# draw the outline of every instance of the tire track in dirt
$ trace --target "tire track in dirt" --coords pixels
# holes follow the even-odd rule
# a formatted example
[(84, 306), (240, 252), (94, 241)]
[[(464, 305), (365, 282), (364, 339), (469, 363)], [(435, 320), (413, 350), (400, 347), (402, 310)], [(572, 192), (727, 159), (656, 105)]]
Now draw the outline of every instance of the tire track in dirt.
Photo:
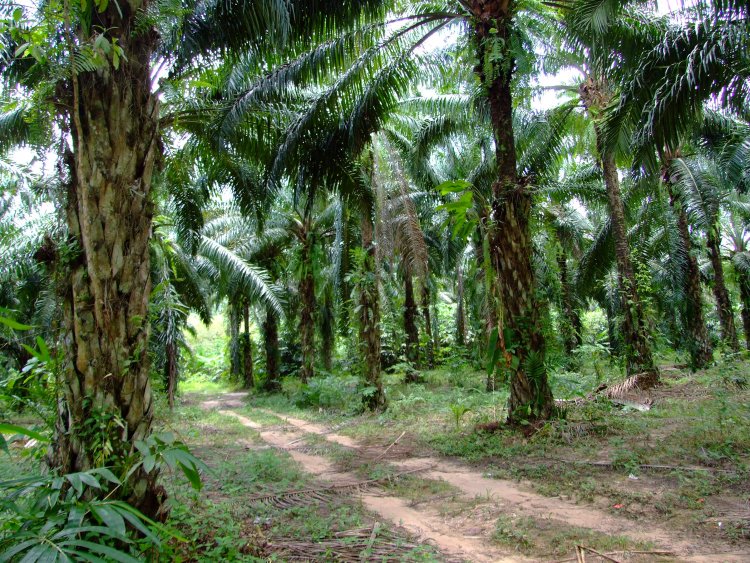
[[(701, 553), (701, 545), (680, 536), (678, 532), (664, 529), (651, 523), (644, 524), (613, 515), (593, 507), (575, 504), (558, 498), (548, 497), (526, 490), (513, 481), (488, 478), (481, 473), (459, 463), (443, 459), (424, 457), (415, 457), (404, 460), (387, 460), (392, 465), (400, 469), (407, 470), (422, 466), (432, 466), (430, 470), (420, 474), (426, 478), (444, 481), (462, 491), (466, 498), (486, 497), (509, 511), (539, 519), (554, 519), (566, 525), (588, 529), (611, 536), (626, 536), (638, 541), (651, 542), (659, 549), (675, 552), (680, 561), (696, 563), (735, 562), (750, 562), (750, 552)], [(365, 449), (353, 438), (328, 431), (324, 426), (264, 409), (256, 409), (262, 413), (274, 416), (302, 431), (324, 437), (327, 441), (356, 450)], [(516, 557), (513, 561), (523, 560)]]
[[(446, 523), (437, 511), (428, 507), (413, 508), (402, 498), (370, 492), (361, 492), (356, 495), (368, 510), (404, 529), (418, 538), (435, 546), (451, 560), (471, 561), (481, 563), (507, 563), (531, 561), (516, 554), (510, 555), (480, 538), (469, 537)], [(293, 444), (310, 434), (318, 434), (326, 431), (321, 427), (314, 425), (302, 428), (290, 423), (294, 430), (270, 429), (238, 413), (221, 406), (221, 399), (203, 403), (204, 408), (217, 408), (220, 414), (235, 418), (242, 424), (258, 432), (262, 440), (273, 447), (286, 451), (306, 472), (315, 476), (325, 483), (338, 485), (361, 482), (360, 478), (354, 474), (337, 470), (333, 462), (322, 456), (308, 454), (293, 449)], [(350, 438), (343, 437), (348, 444), (357, 444)]]

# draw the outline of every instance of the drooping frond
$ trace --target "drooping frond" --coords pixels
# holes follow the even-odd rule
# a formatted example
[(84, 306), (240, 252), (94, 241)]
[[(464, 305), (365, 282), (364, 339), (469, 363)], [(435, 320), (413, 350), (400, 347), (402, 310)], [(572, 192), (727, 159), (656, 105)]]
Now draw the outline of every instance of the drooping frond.
[(199, 247), (199, 253), (214, 264), (221, 270), (228, 273), (236, 283), (240, 284), (242, 292), (250, 299), (262, 302), (273, 309), (279, 316), (283, 316), (283, 309), (277, 297), (272, 289), (272, 283), (266, 272), (249, 264), (229, 249), (206, 236), (202, 236)]
[[(673, 152), (680, 144), (692, 126), (698, 121), (705, 102), (715, 96), (724, 107), (743, 112), (750, 92), (750, 67), (748, 54), (749, 22), (747, 11), (730, 15), (716, 6), (699, 20), (671, 26), (657, 45), (639, 61), (639, 67), (623, 91), (622, 97), (607, 119), (609, 132), (615, 132), (624, 128), (637, 132), (634, 143), (638, 150), (638, 160), (654, 171), (659, 165), (652, 148)], [(610, 145), (615, 140), (609, 134)]]

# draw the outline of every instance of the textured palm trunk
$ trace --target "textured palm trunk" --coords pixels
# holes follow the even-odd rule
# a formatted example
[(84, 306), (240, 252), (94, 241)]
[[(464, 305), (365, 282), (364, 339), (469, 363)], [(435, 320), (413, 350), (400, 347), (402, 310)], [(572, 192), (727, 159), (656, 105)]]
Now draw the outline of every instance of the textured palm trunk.
[(364, 265), (364, 281), (359, 296), (359, 338), (364, 360), (365, 379), (368, 385), (374, 391), (365, 397), (366, 404), (369, 409), (377, 411), (385, 409), (386, 403), (381, 374), (381, 345), (380, 322), (379, 287), (377, 267), (376, 249), (373, 235), (374, 227), (371, 217), (364, 211), (361, 223), (362, 239), (362, 246), (366, 254)]
[(170, 342), (166, 344), (165, 349), (166, 360), (164, 370), (165, 368), (164, 374), (167, 385), (167, 392), (168, 402), (170, 410), (174, 409), (174, 404), (177, 385), (178, 372), (179, 354), (179, 350), (175, 342)]
[(700, 282), (700, 272), (696, 257), (692, 254), (692, 245), (687, 216), (671, 185), (667, 173), (664, 182), (667, 188), (670, 200), (670, 204), (677, 218), (678, 233), (685, 257), (683, 277), (684, 281), (686, 330), (689, 340), (688, 347), (691, 358), (691, 366), (695, 369), (701, 369), (707, 366), (713, 359), (713, 351), (710, 343), (703, 313), (702, 298), (702, 292)]
[[(481, 271), (484, 278), (485, 299), (483, 305), (483, 312), (482, 333), (477, 343), (480, 348), (480, 357), (484, 356), (485, 362), (489, 356), (494, 353), (490, 345), (491, 335), (494, 329), (500, 326), (498, 315), (502, 312), (502, 301), (499, 296), (498, 279), (493, 263), (493, 258), (491, 254), (490, 233), (490, 220), (488, 216), (484, 216), (480, 218), (481, 226), (479, 230), (480, 238), (476, 245), (475, 252), (482, 257), (482, 266)], [(497, 376), (495, 370), (488, 372), (486, 383), (486, 390), (493, 393), (497, 388)]]
[(747, 349), (750, 350), (750, 275), (743, 271), (737, 270), (737, 276), (740, 293), (740, 297), (742, 304), (742, 309), (741, 313), (746, 342)]
[(252, 355), (252, 342), (250, 332), (250, 325), (249, 304), (246, 299), (243, 303), (243, 310), (244, 332), (242, 338), (242, 365), (243, 387), (246, 389), (252, 389), (254, 385), (253, 360)]
[(309, 235), (303, 240), (302, 255), (302, 276), (299, 287), (301, 301), (300, 324), (300, 333), (302, 353), (302, 365), (300, 371), (300, 377), (303, 383), (307, 383), (314, 375), (315, 348), (314, 343), (314, 328), (315, 292), (314, 275), (312, 261), (312, 241)]
[(562, 307), (565, 320), (561, 323), (565, 350), (567, 355), (571, 356), (574, 349), (581, 345), (581, 331), (582, 329), (580, 316), (574, 304), (569, 280), (569, 276), (565, 251), (561, 250), (558, 254), (558, 265), (560, 276)]
[(463, 272), (460, 264), (457, 269), (457, 291), (456, 326), (456, 344), (460, 346), (465, 346), (466, 342), (466, 318), (464, 300), (464, 287)]
[[(342, 232), (342, 242), (339, 287), (338, 293), (344, 303), (348, 300), (352, 291), (347, 275), (351, 270), (351, 261), (350, 254), (352, 250), (352, 238), (351, 233), (352, 229), (348, 228), (349, 224), (350, 211), (348, 206), (344, 206), (344, 218)], [(350, 324), (350, 307), (344, 306), (338, 309), (339, 318), (337, 324), (339, 335), (344, 338), (349, 337)]]
[(242, 359), (240, 334), (241, 316), (239, 309), (236, 304), (232, 304), (231, 299), (228, 307), (229, 317), (229, 337), (230, 373), (234, 381), (240, 381)]
[[(96, 29), (102, 29), (123, 48), (125, 56), (118, 71), (109, 67), (72, 77), (71, 132), (74, 148), (65, 158), (71, 175), (67, 187), (66, 217), (72, 243), (78, 251), (69, 261), (68, 284), (64, 301), (65, 333), (64, 337), (63, 400), (59, 405), (55, 436), (50, 455), (51, 464), (64, 473), (80, 471), (99, 465), (121, 466), (134, 453), (133, 441), (145, 439), (151, 432), (153, 407), (149, 375), (148, 342), (149, 337), (148, 302), (151, 287), (149, 245), (152, 218), (151, 181), (158, 145), (158, 99), (150, 92), (150, 60), (155, 36), (148, 30), (135, 29), (136, 14), (145, 7), (143, 1), (111, 3), (103, 13), (95, 15)], [(126, 487), (118, 492), (147, 515), (156, 515), (165, 493), (156, 485), (157, 471), (147, 473), (142, 469), (132, 474)], [(82, 42), (88, 40), (87, 31), (71, 30), (80, 33)], [(110, 443), (111, 450), (102, 450), (103, 443)]]
[[(501, 305), (498, 317), (499, 340), (504, 352), (502, 368), (510, 372), (509, 422), (530, 421), (549, 418), (554, 405), (545, 367), (545, 344), (535, 298), (535, 281), (531, 260), (533, 252), (529, 221), (531, 213), (532, 197), (530, 187), (517, 177), (511, 85), (514, 62), (511, 50), (513, 24), (512, 20), (515, 3), (511, 0), (470, 0), (469, 5), (474, 16), (474, 29), (477, 46), (478, 63), (475, 72), (486, 90), (495, 140), (498, 178), (493, 187), (493, 226), (490, 237), (492, 263), (497, 274)], [(503, 56), (495, 57), (498, 48)], [(509, 335), (510, 342), (504, 338), (505, 333)], [(486, 74), (489, 66), (491, 74)]]
[(280, 389), (279, 373), (279, 345), (278, 322), (275, 312), (269, 307), (266, 311), (266, 316), (263, 325), (264, 343), (266, 363), (266, 372), (265, 389), (271, 391), (275, 391)]
[(720, 322), (722, 338), (725, 343), (733, 352), (739, 352), (739, 345), (732, 306), (729, 294), (725, 281), (719, 241), (720, 237), (718, 226), (714, 226), (708, 229), (707, 238), (707, 247), (714, 274), (712, 289), (716, 303), (717, 311)]
[(412, 277), (409, 273), (404, 273), (405, 300), (404, 305), (404, 328), (406, 336), (406, 352), (407, 360), (416, 367), (419, 367), (419, 337), (416, 319), (418, 314), (417, 307), (414, 297)]
[(434, 350), (435, 342), (433, 336), (431, 312), (430, 311), (430, 296), (426, 280), (422, 287), (422, 297), (421, 301), (422, 313), (424, 321), (426, 337), (427, 337), (425, 354), (427, 367), (430, 369), (434, 368)]
[(334, 315), (333, 290), (330, 286), (325, 292), (321, 323), (321, 352), (324, 370), (331, 373), (333, 364), (333, 354), (335, 343), (335, 326)]
[(608, 304), (605, 310), (606, 312), (609, 350), (612, 357), (619, 356), (622, 347), (621, 343), (620, 332), (617, 325), (617, 316), (615, 308)]

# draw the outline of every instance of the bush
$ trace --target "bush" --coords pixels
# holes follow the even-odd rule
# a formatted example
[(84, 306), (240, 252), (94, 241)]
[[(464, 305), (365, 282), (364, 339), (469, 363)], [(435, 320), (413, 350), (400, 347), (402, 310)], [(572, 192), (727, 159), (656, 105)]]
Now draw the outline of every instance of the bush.
[(331, 376), (321, 378), (314, 378), (306, 385), (302, 385), (292, 399), (295, 405), (299, 408), (311, 407), (324, 408), (343, 409), (355, 404), (359, 404), (359, 379), (352, 376), (341, 377)]

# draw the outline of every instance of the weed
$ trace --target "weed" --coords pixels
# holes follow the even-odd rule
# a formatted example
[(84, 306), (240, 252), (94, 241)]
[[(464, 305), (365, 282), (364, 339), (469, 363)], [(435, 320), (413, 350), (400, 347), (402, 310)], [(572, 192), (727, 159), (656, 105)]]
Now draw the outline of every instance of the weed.
[(530, 530), (535, 527), (533, 519), (527, 518), (513, 518), (506, 516), (501, 516), (496, 523), (495, 530), (492, 535), (493, 540), (500, 544), (507, 546), (520, 551), (528, 551), (533, 547), (534, 543), (531, 538)]

